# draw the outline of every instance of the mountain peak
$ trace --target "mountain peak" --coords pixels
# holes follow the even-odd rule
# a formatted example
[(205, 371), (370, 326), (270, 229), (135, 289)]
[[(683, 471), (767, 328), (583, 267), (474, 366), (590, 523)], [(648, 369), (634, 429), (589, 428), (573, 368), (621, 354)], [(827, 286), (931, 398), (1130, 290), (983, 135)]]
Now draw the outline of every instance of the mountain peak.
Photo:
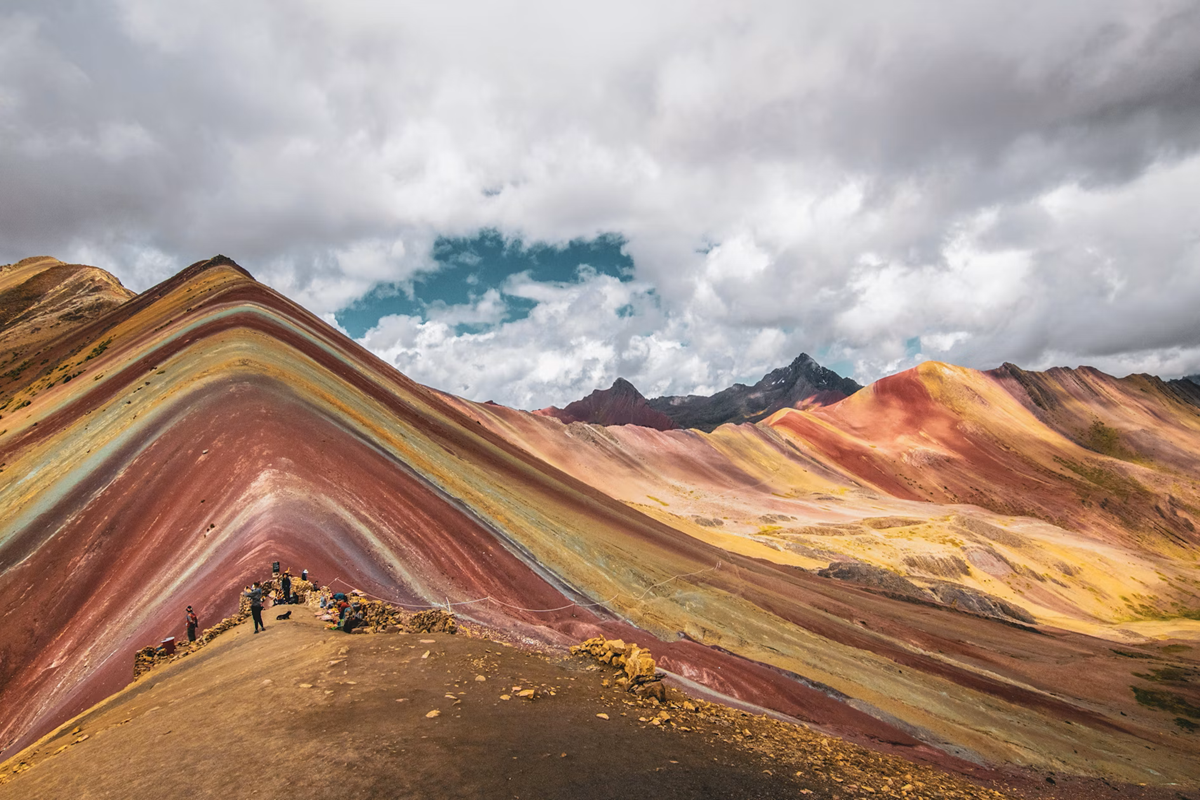
[(643, 397), (639, 390), (630, 382), (623, 378), (618, 377), (607, 392), (623, 395), (634, 395), (638, 397)]
[(793, 360), (789, 366), (789, 368), (795, 369), (801, 366), (811, 364), (819, 366), (815, 360), (806, 353), (802, 353)]
[(670, 430), (678, 427), (668, 416), (651, 408), (647, 400), (632, 383), (623, 378), (617, 378), (609, 389), (597, 389), (585, 398), (574, 402), (561, 409), (553, 406), (535, 411), (539, 415), (557, 418), (565, 423), (584, 422), (605, 425), (635, 425), (662, 430)]
[(849, 396), (861, 388), (856, 382), (822, 366), (806, 353), (801, 353), (788, 365), (769, 372), (753, 386), (737, 384), (709, 397), (694, 396), (653, 398), (649, 402), (650, 406), (670, 416), (679, 426), (710, 431), (725, 423), (757, 422), (784, 408), (828, 405)]
[(710, 397), (696, 396), (666, 396), (647, 400), (632, 383), (623, 378), (617, 378), (609, 389), (596, 391), (562, 409), (551, 407), (533, 412), (568, 422), (582, 421), (606, 425), (634, 424), (666, 430), (674, 428), (696, 428), (709, 431), (724, 423), (756, 422), (783, 408), (829, 405), (861, 389), (857, 383), (822, 366), (806, 353), (801, 353), (787, 365), (771, 371), (752, 386), (738, 383)]
[(99, 268), (75, 264), (68, 264), (49, 256), (38, 256), (0, 267), (0, 353), (13, 360), (39, 353), (44, 345), (70, 330), (83, 326), (134, 297), (135, 293), (124, 287), (116, 277)]

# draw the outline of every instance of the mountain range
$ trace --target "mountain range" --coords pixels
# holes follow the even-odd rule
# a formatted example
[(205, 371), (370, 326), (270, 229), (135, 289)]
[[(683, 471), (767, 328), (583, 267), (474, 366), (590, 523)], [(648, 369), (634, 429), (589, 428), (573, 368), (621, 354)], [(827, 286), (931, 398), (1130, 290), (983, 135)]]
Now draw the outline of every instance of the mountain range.
[(789, 365), (772, 371), (752, 386), (736, 384), (713, 395), (662, 396), (647, 400), (629, 381), (618, 378), (609, 390), (597, 390), (587, 397), (559, 409), (553, 406), (538, 410), (534, 413), (559, 419), (564, 422), (582, 422), (606, 425), (632, 424), (662, 430), (692, 428), (710, 432), (720, 425), (730, 423), (757, 422), (784, 408), (806, 408), (832, 404), (863, 388), (851, 379), (842, 377), (822, 366), (806, 354), (802, 354)]
[[(134, 296), (106, 273), (37, 258), (0, 269), (0, 706), (0, 790), (18, 795), (48, 774), (84, 775), (88, 751), (116, 762), (117, 731), (86, 741), (75, 735), (28, 772), (28, 754), (103, 712), (118, 726), (149, 710), (155, 684), (177, 687), (158, 714), (223, 713), (244, 691), (282, 691), (282, 664), (310, 657), (331, 692), (361, 691), (421, 661), (419, 640), (371, 638), (372, 678), (349, 678), (328, 642), (299, 632), (275, 665), (243, 626), (225, 644), (130, 684), (133, 653), (168, 636), (182, 636), (182, 608), (191, 604), (206, 622), (236, 613), (242, 589), (277, 562), (308, 570), (321, 583), (415, 608), (442, 608), (499, 642), (556, 653), (596, 635), (649, 647), (673, 690), (810, 728), (874, 753), (998, 787), (1015, 780), (1034, 794), (1076, 785), (1078, 797), (1179, 791), (1200, 781), (1200, 385), (1142, 375), (1117, 378), (1087, 367), (1033, 372), (1008, 364), (987, 372), (932, 361), (859, 388), (802, 357), (755, 385), (678, 403), (646, 400), (625, 382), (562, 410), (573, 422), (452, 396), (418, 384), (220, 255)], [(181, 745), (148, 721), (130, 751), (169, 764)], [(453, 694), (455, 675), (430, 672), (421, 698)], [(402, 697), (383, 695), (393, 714), (409, 713)], [(492, 652), (461, 650), (462, 668)], [(320, 733), (292, 744), (320, 752)]]

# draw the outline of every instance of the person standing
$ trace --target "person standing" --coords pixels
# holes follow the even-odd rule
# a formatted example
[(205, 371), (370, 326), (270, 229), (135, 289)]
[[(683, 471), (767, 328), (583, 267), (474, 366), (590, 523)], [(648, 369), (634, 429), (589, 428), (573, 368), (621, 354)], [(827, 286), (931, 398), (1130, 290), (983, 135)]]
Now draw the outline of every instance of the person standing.
[(186, 618), (187, 634), (189, 642), (195, 642), (196, 638), (196, 632), (198, 625), (198, 618), (194, 611), (192, 606), (188, 605), (186, 612)]
[(263, 601), (263, 590), (259, 581), (255, 581), (249, 589), (242, 594), (249, 599), (251, 612), (254, 622), (254, 633), (256, 634), (261, 630), (265, 630), (265, 626), (262, 619)]
[(281, 586), (283, 602), (286, 604), (291, 604), (291, 579), (290, 570), (285, 570), (281, 579)]

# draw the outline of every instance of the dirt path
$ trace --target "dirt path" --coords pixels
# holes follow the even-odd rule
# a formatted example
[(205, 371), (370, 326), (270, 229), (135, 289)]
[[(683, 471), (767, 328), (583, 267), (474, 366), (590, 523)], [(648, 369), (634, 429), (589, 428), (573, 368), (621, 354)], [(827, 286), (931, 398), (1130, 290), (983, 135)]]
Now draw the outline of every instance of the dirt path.
[(154, 671), (20, 756), (32, 766), (0, 787), (0, 798), (283, 797), (291, 798), (428, 797), (566, 798), (642, 796), (663, 800), (686, 798), (999, 797), (959, 779), (846, 745), (793, 726), (724, 709), (668, 710), (635, 702), (607, 682), (608, 673), (581, 659), (553, 659), (468, 635), (414, 634), (347, 635), (325, 629), (298, 606), (291, 621), (274, 622), (259, 636), (243, 624), (195, 655)]

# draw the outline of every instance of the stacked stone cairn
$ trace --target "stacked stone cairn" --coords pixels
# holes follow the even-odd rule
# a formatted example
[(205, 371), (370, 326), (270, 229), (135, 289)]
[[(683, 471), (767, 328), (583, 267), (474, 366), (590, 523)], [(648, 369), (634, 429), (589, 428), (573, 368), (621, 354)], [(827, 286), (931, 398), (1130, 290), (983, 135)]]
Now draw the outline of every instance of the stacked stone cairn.
[(572, 655), (589, 655), (604, 664), (620, 668), (622, 673), (616, 680), (617, 684), (626, 688), (629, 692), (644, 698), (652, 698), (660, 703), (666, 702), (666, 691), (663, 682), (664, 673), (656, 671), (656, 664), (649, 651), (633, 643), (626, 643), (622, 640), (607, 640), (602, 637), (594, 637), (570, 648)]

